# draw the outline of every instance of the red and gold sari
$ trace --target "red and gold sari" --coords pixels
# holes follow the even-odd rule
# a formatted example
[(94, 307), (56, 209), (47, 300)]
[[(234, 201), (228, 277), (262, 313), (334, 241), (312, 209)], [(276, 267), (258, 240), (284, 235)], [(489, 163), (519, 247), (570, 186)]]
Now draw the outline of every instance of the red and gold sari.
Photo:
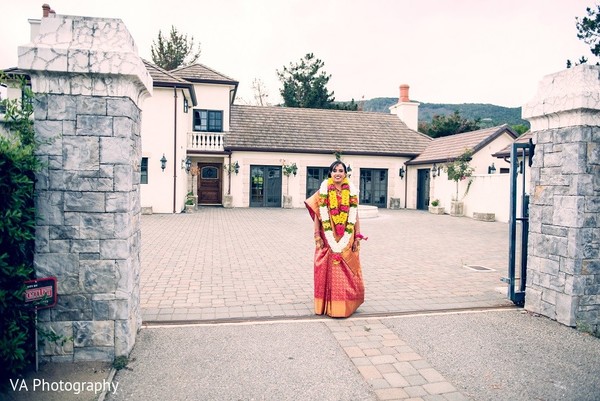
[[(306, 200), (305, 204), (312, 219), (319, 219), (320, 236), (325, 245), (322, 249), (316, 246), (314, 260), (314, 289), (315, 313), (319, 315), (326, 314), (332, 317), (349, 317), (364, 301), (364, 287), (359, 257), (359, 251), (353, 252), (352, 247), (355, 237), (351, 235), (347, 246), (339, 254), (333, 251), (326, 238), (319, 210), (319, 204), (320, 192), (316, 193)], [(333, 229), (333, 234), (336, 241), (340, 241), (342, 236)], [(342, 200), (338, 197), (338, 202)]]

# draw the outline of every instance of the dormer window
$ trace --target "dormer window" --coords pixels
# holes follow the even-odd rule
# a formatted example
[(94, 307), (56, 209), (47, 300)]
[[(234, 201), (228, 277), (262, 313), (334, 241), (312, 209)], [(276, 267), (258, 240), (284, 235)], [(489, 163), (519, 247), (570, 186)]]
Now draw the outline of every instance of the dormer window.
[(198, 110), (194, 110), (193, 123), (193, 130), (196, 131), (222, 132), (223, 125), (222, 124), (222, 116), (223, 112), (219, 110), (204, 110), (200, 109)]

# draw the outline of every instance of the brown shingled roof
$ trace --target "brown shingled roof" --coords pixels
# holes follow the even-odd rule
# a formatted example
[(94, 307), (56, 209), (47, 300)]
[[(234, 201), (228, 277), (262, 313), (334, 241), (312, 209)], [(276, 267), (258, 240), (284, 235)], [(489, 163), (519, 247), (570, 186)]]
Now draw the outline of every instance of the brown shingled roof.
[(232, 105), (230, 131), (225, 137), (225, 149), (230, 150), (284, 151), (288, 152), (329, 153), (340, 151), (344, 154), (414, 156), (423, 151), (430, 142), (430, 138), (408, 128), (396, 115), (380, 113), (317, 109)]
[(184, 84), (191, 85), (191, 83), (174, 75), (170, 72), (148, 61), (143, 59), (143, 62), (145, 66), (152, 78), (155, 86), (165, 86), (159, 84), (167, 84), (168, 86), (172, 86), (172, 84)]
[(238, 85), (237, 81), (202, 64), (194, 64), (189, 66), (181, 67), (170, 72), (177, 77), (193, 82), (204, 83), (225, 83), (237, 86)]
[(197, 105), (196, 95), (195, 92), (194, 85), (190, 82), (184, 79), (178, 77), (174, 75), (170, 72), (146, 60), (142, 59), (146, 68), (153, 80), (153, 87), (165, 87), (170, 88), (175, 86), (179, 88), (185, 88), (189, 89), (191, 96), (193, 105)]
[[(499, 158), (510, 157), (511, 150), (512, 148), (512, 144), (509, 145), (503, 149), (493, 154), (492, 156)], [(532, 134), (530, 130), (523, 134), (513, 141), (513, 143), (528, 143), (531, 138), (532, 138)], [(525, 148), (526, 155), (527, 154), (529, 153), (529, 149)]]
[(439, 138), (435, 138), (423, 152), (418, 156), (406, 164), (425, 164), (452, 161), (464, 153), (465, 149), (472, 149), (474, 153), (501, 135), (506, 132), (514, 138), (518, 135), (506, 124), (503, 125)]

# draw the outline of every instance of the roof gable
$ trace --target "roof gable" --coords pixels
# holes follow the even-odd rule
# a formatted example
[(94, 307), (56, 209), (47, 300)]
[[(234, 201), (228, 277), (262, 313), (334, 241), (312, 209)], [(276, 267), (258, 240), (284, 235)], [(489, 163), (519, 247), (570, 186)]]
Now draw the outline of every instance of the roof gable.
[(145, 66), (153, 80), (154, 86), (165, 86), (160, 84), (166, 84), (171, 87), (174, 84), (184, 84), (188, 86), (192, 84), (190, 82), (178, 77), (174, 75), (170, 72), (144, 59), (142, 59)]
[[(510, 144), (503, 149), (493, 154), (492, 156), (499, 158), (509, 157), (511, 153), (512, 145), (513, 144)], [(532, 137), (532, 133), (529, 129), (528, 131), (524, 133), (513, 141), (513, 143), (528, 143)], [(526, 154), (528, 154), (530, 149), (526, 148), (525, 149)]]
[(423, 151), (432, 139), (410, 129), (395, 115), (390, 114), (366, 112), (319, 109), (233, 105), (231, 109), (231, 118), (230, 131), (225, 137), (225, 148), (229, 150), (246, 150), (279, 151), (315, 153), (333, 153), (338, 150), (343, 154), (388, 155), (413, 157)]
[(189, 91), (193, 106), (197, 105), (197, 100), (194, 85), (190, 82), (175, 76), (170, 72), (146, 60), (142, 59), (143, 62), (146, 68), (153, 80), (153, 87), (171, 88), (173, 87), (189, 89)]
[(504, 125), (458, 134), (433, 139), (424, 152), (408, 163), (411, 164), (424, 164), (436, 162), (445, 162), (454, 160), (464, 153), (465, 149), (472, 149), (474, 154), (475, 153), (500, 136), (506, 133), (516, 139), (516, 134), (506, 123)]

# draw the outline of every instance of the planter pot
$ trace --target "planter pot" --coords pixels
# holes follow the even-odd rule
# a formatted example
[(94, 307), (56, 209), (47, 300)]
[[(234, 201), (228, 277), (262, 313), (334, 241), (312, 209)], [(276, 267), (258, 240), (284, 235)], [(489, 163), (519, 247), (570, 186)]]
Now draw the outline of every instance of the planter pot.
[(451, 201), (450, 215), (453, 216), (463, 216), (464, 214), (464, 203), (461, 201)]
[(490, 213), (474, 212), (473, 215), (473, 219), (476, 220), (488, 222), (494, 222), (495, 220), (495, 213)]
[(223, 207), (226, 208), (232, 208), (233, 206), (233, 196), (231, 195), (224, 195), (223, 200)]
[(196, 210), (196, 206), (194, 205), (187, 205), (186, 203), (185, 208), (185, 212), (188, 213), (192, 213)]
[(292, 196), (284, 195), (283, 198), (283, 208), (289, 209), (293, 208), (293, 198)]
[(433, 214), (443, 215), (445, 212), (444, 207), (438, 206), (429, 206), (429, 212)]

